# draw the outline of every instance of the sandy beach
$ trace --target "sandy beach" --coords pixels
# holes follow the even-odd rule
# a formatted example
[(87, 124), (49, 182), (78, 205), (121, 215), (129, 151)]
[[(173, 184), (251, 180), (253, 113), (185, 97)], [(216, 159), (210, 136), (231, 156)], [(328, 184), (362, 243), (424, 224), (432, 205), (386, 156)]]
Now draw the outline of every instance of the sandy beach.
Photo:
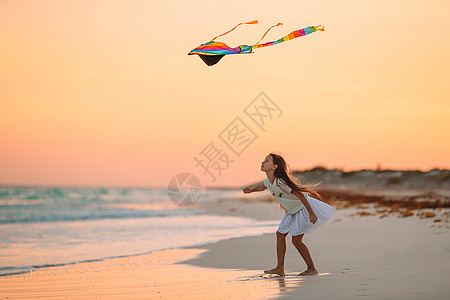
[[(378, 208), (366, 206), (340, 206), (333, 219), (325, 226), (304, 238), (319, 272), (319, 276), (305, 277), (296, 276), (305, 269), (305, 264), (288, 239), (286, 259), (286, 278), (263, 275), (263, 270), (275, 267), (275, 234), (231, 239), (203, 246), (157, 251), (149, 254), (39, 269), (31, 273), (0, 277), (0, 299), (89, 299), (93, 298), (124, 299), (295, 299), (301, 297), (317, 297), (321, 299), (352, 299), (362, 297), (369, 299), (423, 299), (427, 297), (442, 299), (450, 297), (449, 278), (449, 246), (450, 234), (447, 208), (434, 210), (434, 217), (421, 218), (420, 211), (406, 218), (394, 213), (385, 216), (375, 213)], [(224, 199), (216, 203), (199, 203), (198, 207), (211, 214), (244, 216), (265, 220), (281, 219), (283, 212), (276, 203), (268, 199), (257, 198), (253, 199)]]

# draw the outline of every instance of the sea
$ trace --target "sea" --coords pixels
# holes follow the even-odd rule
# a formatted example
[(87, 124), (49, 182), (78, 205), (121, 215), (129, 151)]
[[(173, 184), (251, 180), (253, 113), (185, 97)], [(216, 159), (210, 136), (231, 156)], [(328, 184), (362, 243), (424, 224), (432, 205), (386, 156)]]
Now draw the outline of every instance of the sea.
[[(113, 258), (145, 254), (160, 250), (203, 245), (237, 237), (262, 235), (276, 230), (279, 221), (260, 221), (245, 217), (223, 216), (207, 213), (195, 206), (181, 207), (174, 204), (170, 199), (166, 188), (132, 188), (110, 187), (106, 188), (90, 187), (34, 187), (0, 186), (0, 276), (31, 272), (39, 268), (102, 260)], [(198, 201), (214, 201), (242, 197), (241, 190), (221, 189), (205, 189)]]

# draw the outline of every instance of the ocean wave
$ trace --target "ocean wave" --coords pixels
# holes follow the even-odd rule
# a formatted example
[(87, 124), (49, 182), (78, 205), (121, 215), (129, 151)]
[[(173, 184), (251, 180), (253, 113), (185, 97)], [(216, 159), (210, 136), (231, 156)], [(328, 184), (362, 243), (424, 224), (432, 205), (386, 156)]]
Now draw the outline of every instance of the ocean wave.
[(102, 219), (123, 219), (146, 218), (162, 217), (185, 216), (199, 214), (203, 211), (191, 209), (190, 210), (182, 209), (160, 210), (118, 210), (112, 211), (97, 210), (57, 212), (53, 213), (51, 212), (33, 211), (28, 215), (12, 215), (3, 213), (0, 217), (0, 224), (23, 223), (38, 223), (53, 222), (76, 221), (101, 220)]
[(110, 219), (145, 218), (174, 216), (199, 214), (199, 210), (189, 209), (182, 209), (169, 202), (165, 189), (125, 188), (85, 188), (77, 187), (63, 188), (41, 187), (0, 187), (0, 224), (21, 223), (32, 223)]

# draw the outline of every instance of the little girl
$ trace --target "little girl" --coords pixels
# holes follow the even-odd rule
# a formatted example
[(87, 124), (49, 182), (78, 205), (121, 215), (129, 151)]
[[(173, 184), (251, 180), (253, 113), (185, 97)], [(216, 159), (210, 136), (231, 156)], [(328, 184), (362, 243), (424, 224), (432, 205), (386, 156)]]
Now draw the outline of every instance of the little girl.
[(248, 187), (243, 189), (244, 193), (250, 193), (258, 191), (262, 191), (268, 188), (271, 193), (281, 204), (284, 208), (286, 212), (280, 224), (276, 233), (277, 239), (277, 266), (273, 269), (263, 271), (267, 274), (276, 274), (280, 276), (284, 276), (284, 264), (286, 248), (286, 237), (289, 232), (292, 236), (292, 242), (295, 247), (303, 258), (307, 265), (307, 270), (299, 274), (301, 276), (318, 274), (307, 246), (301, 241), (305, 233), (310, 233), (328, 221), (335, 214), (335, 208), (317, 199), (321, 199), (320, 195), (311, 188), (317, 185), (310, 186), (302, 185), (294, 179), (288, 172), (288, 166), (282, 156), (272, 153), (265, 157), (260, 169), (266, 173), (267, 178), (263, 183), (251, 188)]

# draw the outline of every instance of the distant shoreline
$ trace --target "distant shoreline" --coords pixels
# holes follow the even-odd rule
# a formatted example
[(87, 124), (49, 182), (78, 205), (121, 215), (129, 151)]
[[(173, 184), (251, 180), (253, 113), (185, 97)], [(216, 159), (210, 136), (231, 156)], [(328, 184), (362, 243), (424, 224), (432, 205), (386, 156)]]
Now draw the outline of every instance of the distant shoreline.
[[(295, 170), (292, 172), (293, 176), (299, 179), (302, 184), (311, 185), (318, 183), (317, 190), (323, 189), (332, 190), (343, 190), (347, 191), (351, 190), (356, 192), (382, 194), (392, 191), (402, 191), (415, 194), (430, 191), (435, 191), (450, 196), (450, 170), (446, 169), (433, 169), (428, 171), (412, 170), (374, 170), (364, 169), (352, 171), (344, 171), (340, 169), (329, 169), (319, 166), (311, 169), (303, 170)], [(206, 187), (206, 189), (234, 189), (237, 187)], [(251, 186), (261, 183), (261, 181), (246, 185)]]

